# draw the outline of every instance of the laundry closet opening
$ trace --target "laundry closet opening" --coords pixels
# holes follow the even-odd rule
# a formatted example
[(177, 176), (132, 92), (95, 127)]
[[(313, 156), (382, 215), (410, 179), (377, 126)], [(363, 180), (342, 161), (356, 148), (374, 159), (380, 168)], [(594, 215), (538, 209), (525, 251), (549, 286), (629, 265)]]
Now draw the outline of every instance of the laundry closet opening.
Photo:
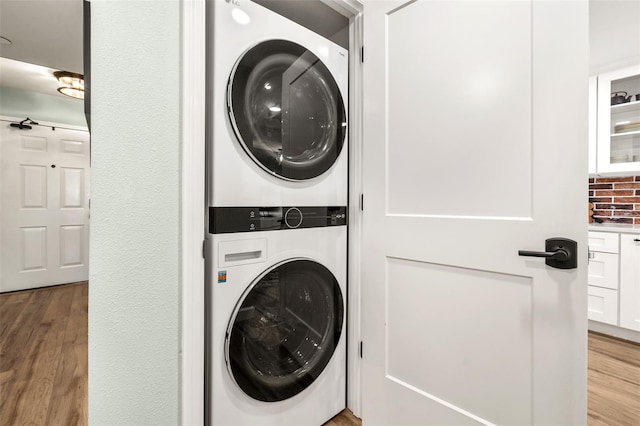
[(208, 424), (323, 424), (347, 407), (347, 366), (349, 294), (348, 285), (348, 238), (350, 222), (350, 86), (350, 20), (320, 1), (207, 2), (207, 97), (206, 180), (205, 303), (206, 415)]

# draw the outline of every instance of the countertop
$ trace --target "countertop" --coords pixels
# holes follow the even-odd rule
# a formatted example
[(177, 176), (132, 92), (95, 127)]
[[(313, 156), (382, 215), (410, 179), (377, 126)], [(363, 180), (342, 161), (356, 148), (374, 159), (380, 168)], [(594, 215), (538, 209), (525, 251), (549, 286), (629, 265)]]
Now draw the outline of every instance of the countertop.
[(603, 223), (599, 224), (593, 223), (588, 225), (588, 231), (608, 232), (625, 233), (640, 234), (640, 225), (623, 224), (609, 223)]

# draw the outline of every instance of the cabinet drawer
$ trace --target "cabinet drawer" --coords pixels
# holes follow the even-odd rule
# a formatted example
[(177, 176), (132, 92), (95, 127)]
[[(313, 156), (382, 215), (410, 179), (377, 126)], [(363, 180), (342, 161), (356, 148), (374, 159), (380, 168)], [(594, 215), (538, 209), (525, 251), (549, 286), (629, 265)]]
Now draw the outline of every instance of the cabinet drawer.
[(592, 252), (588, 264), (588, 285), (602, 287), (612, 289), (618, 289), (619, 281), (618, 254), (596, 252)]
[(588, 247), (590, 251), (612, 253), (618, 253), (619, 249), (619, 233), (601, 232), (597, 232), (589, 231), (588, 234)]
[(589, 319), (613, 325), (617, 325), (618, 311), (618, 292), (614, 290), (590, 286), (588, 288), (588, 317)]

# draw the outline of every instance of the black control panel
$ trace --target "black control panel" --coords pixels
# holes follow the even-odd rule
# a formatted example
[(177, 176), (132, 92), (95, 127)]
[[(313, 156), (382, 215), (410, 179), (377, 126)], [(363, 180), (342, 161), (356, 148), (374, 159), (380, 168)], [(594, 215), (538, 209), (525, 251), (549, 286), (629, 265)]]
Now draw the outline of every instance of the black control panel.
[(209, 232), (215, 234), (294, 229), (347, 225), (347, 206), (323, 207), (209, 207)]

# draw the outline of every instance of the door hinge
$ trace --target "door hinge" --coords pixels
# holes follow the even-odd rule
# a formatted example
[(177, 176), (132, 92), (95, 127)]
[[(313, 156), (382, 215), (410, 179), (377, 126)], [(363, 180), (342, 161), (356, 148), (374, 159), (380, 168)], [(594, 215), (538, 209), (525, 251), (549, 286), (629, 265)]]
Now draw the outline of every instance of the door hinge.
[(202, 255), (203, 259), (206, 259), (206, 240), (203, 240), (202, 249)]
[(364, 196), (362, 193), (360, 196), (360, 210), (363, 211), (364, 209)]
[(363, 357), (363, 343), (364, 342), (360, 341), (359, 353), (361, 360)]
[(361, 46), (361, 63), (364, 63), (364, 46)]

